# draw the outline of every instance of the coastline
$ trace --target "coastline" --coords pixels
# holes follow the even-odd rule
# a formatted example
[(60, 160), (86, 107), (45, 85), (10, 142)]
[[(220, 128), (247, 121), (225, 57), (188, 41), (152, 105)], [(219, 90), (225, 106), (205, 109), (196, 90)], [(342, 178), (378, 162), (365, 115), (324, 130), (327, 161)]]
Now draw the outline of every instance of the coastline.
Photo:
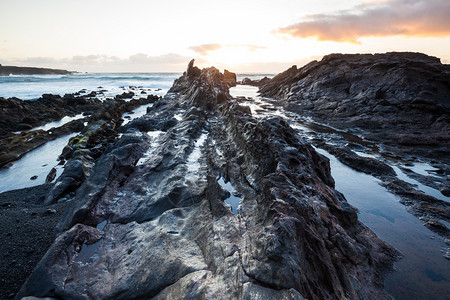
[[(113, 118), (115, 124), (111, 128), (111, 123), (98, 132), (97, 137), (89, 142), (81, 144), (77, 143), (86, 138), (91, 139), (90, 135), (83, 134), (79, 136), (76, 141), (69, 144), (72, 148), (65, 153), (67, 161), (79, 161), (85, 174), (83, 178), (80, 178), (78, 183), (66, 185), (66, 187), (70, 192), (61, 193), (54, 188), (56, 187), (52, 184), (45, 186), (39, 186), (28, 189), (13, 191), (0, 194), (1, 210), (11, 216), (10, 225), (11, 231), (14, 227), (14, 218), (19, 219), (18, 223), (20, 223), (20, 218), (16, 217), (21, 213), (29, 211), (33, 214), (33, 217), (40, 213), (45, 212), (47, 208), (52, 209), (54, 205), (69, 205), (67, 206), (62, 206), (58, 209), (64, 210), (73, 206), (71, 202), (79, 191), (84, 186), (83, 182), (89, 179), (90, 174), (94, 174), (92, 172), (93, 163), (97, 163), (98, 159), (101, 159), (107, 153), (115, 149), (113, 145), (118, 143), (122, 134), (126, 134), (128, 130), (134, 131), (137, 129), (140, 133), (142, 135), (141, 140), (134, 138), (130, 140), (137, 145), (143, 145), (148, 143), (153, 145), (161, 139), (153, 139), (151, 135), (149, 141), (147, 141), (148, 137), (144, 133), (149, 131), (147, 130), (156, 130), (155, 133), (159, 133), (160, 136), (165, 136), (164, 132), (165, 132), (172, 128), (178, 128), (177, 124), (191, 124), (182, 122), (190, 122), (194, 119), (193, 115), (197, 115), (195, 111), (189, 112), (190, 116), (185, 121), (184, 118), (183, 113), (176, 114), (172, 118), (168, 117), (161, 118), (160, 122), (145, 117), (142, 119), (136, 119), (129, 122), (123, 122), (123, 127), (120, 118), (127, 118), (134, 115), (132, 114), (125, 115), (122, 110), (116, 114), (120, 117), (116, 118)], [(324, 149), (331, 152), (338, 159), (354, 169), (382, 179), (388, 176), (395, 176), (396, 171), (398, 176), (398, 170), (405, 172), (405, 169), (409, 166), (405, 165), (400, 168), (395, 168), (395, 173), (390, 167), (386, 166), (387, 160), (380, 160), (385, 163), (380, 163), (378, 157), (371, 154), (364, 158), (359, 157), (365, 153), (374, 153), (369, 151), (373, 149), (369, 141), (364, 141), (360, 145), (357, 139), (350, 142), (344, 143), (335, 136), (337, 135), (341, 135), (345, 138), (347, 138), (353, 134), (352, 139), (358, 136), (358, 132), (341, 132), (334, 128), (328, 128), (324, 125), (308, 121), (301, 124), (306, 127), (310, 126), (308, 130), (314, 130), (316, 133), (310, 135), (306, 134), (304, 138), (307, 140), (311, 138), (311, 143), (315, 146), (320, 148), (321, 154)], [(250, 107), (249, 112), (257, 117), (260, 114), (269, 117), (274, 117), (276, 114), (276, 107), (270, 105), (274, 104), (279, 105), (274, 100), (269, 106), (269, 102), (265, 104), (259, 99), (253, 95), (254, 96), (240, 97), (236, 97), (234, 101), (240, 104), (243, 110), (241, 111), (235, 111), (236, 116), (244, 113), (244, 115), (248, 113), (246, 109), (244, 109), (247, 105)], [(219, 185), (225, 185), (226, 179), (231, 188), (228, 192), (238, 199), (242, 199), (243, 190), (237, 191), (238, 187), (246, 184), (241, 183), (235, 184), (241, 180), (236, 177), (234, 168), (243, 162), (240, 162), (226, 172), (225, 172), (218, 176), (224, 176), (221, 182), (219, 179)], [(124, 166), (118, 169), (121, 172), (118, 176), (120, 180), (118, 186), (120, 187), (128, 181), (128, 177), (136, 171), (136, 167), (146, 163), (141, 161), (145, 157), (156, 154), (144, 154), (141, 158), (142, 150), (138, 147), (141, 150), (136, 150), (136, 153), (130, 153), (136, 156), (134, 159), (140, 157), (136, 166), (131, 168)], [(19, 206), (15, 207), (11, 206), (10, 200), (4, 201), (4, 199), (8, 199), (8, 197), (16, 202), (14, 199), (22, 197), (28, 194), (35, 194), (39, 201), (35, 199), (31, 202), (36, 206), (29, 206), (29, 202), (28, 204), (17, 202)], [(146, 111), (150, 113), (154, 109), (163, 113), (167, 114), (164, 107), (170, 107), (169, 103), (174, 100), (168, 96), (166, 101), (157, 100), (152, 107), (147, 108)], [(197, 162), (192, 160), (191, 155), (187, 159), (188, 169), (199, 170), (200, 173), (205, 167), (201, 159)], [(60, 216), (59, 215), (54, 217), (53, 221), (49, 222), (46, 228), (42, 229), (43, 231), (47, 230), (45, 235), (47, 236), (46, 243), (43, 247), (47, 247), (53, 239), (49, 234), (51, 227), (54, 226)], [(196, 91), (193, 89), (185, 91), (183, 86), (184, 82), (181, 78), (174, 85), (174, 89), (180, 89), (181, 94), (188, 95)], [(194, 155), (200, 155), (200, 149), (203, 149), (202, 143), (206, 143), (203, 137), (197, 137), (198, 141), (193, 145), (193, 153), (199, 153)], [(296, 118), (292, 113), (287, 110), (282, 113), (278, 112), (278, 115), (283, 115), (288, 120), (291, 118)], [(443, 170), (445, 171), (445, 164), (439, 165), (434, 162), (432, 168), (436, 169), (436, 171)], [(436, 232), (439, 232), (440, 225), (434, 221), (429, 223), (431, 229), (434, 226)], [(180, 136), (182, 140), (196, 138), (192, 133), (189, 133), (185, 136)], [(96, 222), (101, 220), (94, 219), (96, 220), (92, 223), (90, 220), (87, 225), (99, 228), (98, 226), (103, 222), (96, 224)], [(66, 171), (67, 174), (59, 179), (58, 184), (63, 183), (66, 179), (71, 178)], [(417, 174), (413, 177), (422, 181), (426, 179), (423, 178), (430, 175), (426, 172), (420, 178)], [(411, 186), (402, 185), (403, 189), (402, 192), (413, 191)], [(384, 215), (380, 212), (376, 212), (381, 216), (387, 220), (392, 220), (392, 216)], [(214, 138), (216, 139), (213, 143), (223, 143), (220, 139), (220, 134)], [(34, 258), (30, 261), (30, 265), (35, 264), (39, 258)], [(438, 279), (442, 275), (438, 273), (434, 275), (430, 275)], [(414, 166), (410, 166), (413, 173), (418, 172)], [(42, 256), (44, 252), (37, 252), (35, 257)], [(63, 228), (60, 221), (58, 228), (59, 232)], [(81, 145), (82, 147), (78, 149), (72, 147), (76, 145)], [(448, 233), (444, 230), (441, 235), (446, 236)], [(168, 154), (173, 155), (174, 150), (170, 150)], [(413, 196), (421, 198), (419, 194), (415, 193)], [(113, 226), (114, 224), (107, 221), (108, 226)], [(332, 145), (328, 144), (330, 141), (337, 144)], [(10, 249), (17, 249), (17, 244)], [(11, 239), (10, 245), (14, 243), (14, 239)], [(246, 82), (251, 84), (258, 85), (258, 83)], [(82, 98), (81, 95), (75, 95), (73, 96)], [(219, 101), (224, 101), (222, 98), (218, 97)], [(181, 134), (175, 131), (171, 134)], [(162, 295), (169, 293), (169, 291), (165, 291)], [(294, 129), (301, 133), (298, 129), (294, 126)], [(101, 150), (97, 152), (92, 149), (98, 149)], [(175, 110), (180, 109), (179, 107), (175, 106)], [(202, 130), (211, 130), (206, 127)], [(176, 149), (171, 146), (167, 149)], [(52, 194), (53, 196), (49, 198), (48, 194)], [(111, 120), (110, 116), (105, 119)], [(236, 214), (238, 210), (237, 209), (233, 212)], [(245, 142), (245, 139), (238, 142)], [(222, 152), (225, 148), (220, 148)], [(234, 149), (233, 151), (243, 151)], [(99, 230), (103, 232), (103, 227)], [(132, 108), (125, 109), (130, 111)], [(21, 242), (20, 237), (17, 241)], [(208, 101), (204, 102), (206, 106)], [(150, 146), (153, 147), (160, 147), (161, 146)], [(398, 180), (396, 180), (395, 183), (398, 184)], [(34, 220), (29, 222), (33, 224)], [(125, 140), (130, 139), (128, 136)], [(90, 156), (95, 159), (91, 160)], [(263, 101), (271, 101), (266, 99)], [(219, 152), (219, 148), (215, 147)], [(352, 149), (349, 153), (348, 149)], [(233, 119), (230, 114), (230, 119)], [(122, 147), (125, 142), (122, 142)], [(431, 168), (427, 166), (424, 168)], [(189, 68), (187, 72), (189, 74)], [(230, 122), (228, 119), (226, 122)], [(303, 127), (302, 130), (306, 130)], [(369, 145), (371, 147), (365, 147)], [(192, 146), (188, 146), (189, 149)], [(217, 203), (215, 205), (221, 205)], [(28, 237), (24, 237), (26, 240)], [(25, 253), (25, 259), (27, 254)], [(43, 121), (48, 122), (49, 120)], [(85, 155), (87, 152), (88, 156)], [(300, 126), (299, 124), (295, 126)]]
[(68, 75), (76, 73), (78, 72), (73, 71), (69, 71), (61, 69), (40, 68), (36, 67), (28, 67), (8, 66), (4, 66), (0, 64), (0, 76), (19, 75)]

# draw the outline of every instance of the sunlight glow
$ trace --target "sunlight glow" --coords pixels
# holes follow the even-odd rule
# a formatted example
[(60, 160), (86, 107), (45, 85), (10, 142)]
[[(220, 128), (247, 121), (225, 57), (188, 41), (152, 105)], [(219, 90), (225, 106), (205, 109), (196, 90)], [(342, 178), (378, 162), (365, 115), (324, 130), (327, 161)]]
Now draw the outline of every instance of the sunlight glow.
[(269, 72), (279, 72), (287, 65), (306, 63), (308, 59), (335, 52), (356, 53), (361, 52), (418, 51), (450, 60), (450, 39), (443, 30), (442, 37), (417, 37), (394, 36), (360, 37), (358, 43), (319, 41), (310, 37), (300, 38), (277, 33), (280, 29), (314, 16), (344, 14), (366, 7), (397, 0), (369, 1), (365, 0), (335, 1), (282, 0), (276, 3), (267, 0), (229, 1), (207, 1), (203, 0), (183, 1), (176, 0), (158, 1), (130, 0), (126, 4), (115, 0), (77, 1), (43, 0), (39, 1), (23, 0), (8, 1), (0, 0), (0, 28), (5, 29), (0, 32), (0, 63), (6, 65), (53, 67), (84, 71), (182, 71), (191, 58), (196, 58), (197, 62), (206, 65), (219, 65), (243, 71), (249, 71), (267, 67)]

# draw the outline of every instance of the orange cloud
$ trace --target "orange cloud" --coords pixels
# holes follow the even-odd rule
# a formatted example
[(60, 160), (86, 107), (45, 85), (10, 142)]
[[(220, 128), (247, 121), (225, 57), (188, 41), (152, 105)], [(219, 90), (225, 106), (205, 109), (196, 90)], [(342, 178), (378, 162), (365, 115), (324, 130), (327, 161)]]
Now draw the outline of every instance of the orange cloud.
[(335, 15), (331, 15), (321, 14), (309, 16), (308, 20), (303, 21), (277, 30), (274, 32), (291, 35), (295, 37), (304, 38), (313, 37), (321, 41), (330, 41), (359, 43), (357, 38), (364, 37), (369, 37), (392, 36), (397, 35), (423, 37), (431, 37), (450, 36), (450, 0), (388, 0), (386, 1), (370, 1), (356, 7), (355, 11), (345, 11)]

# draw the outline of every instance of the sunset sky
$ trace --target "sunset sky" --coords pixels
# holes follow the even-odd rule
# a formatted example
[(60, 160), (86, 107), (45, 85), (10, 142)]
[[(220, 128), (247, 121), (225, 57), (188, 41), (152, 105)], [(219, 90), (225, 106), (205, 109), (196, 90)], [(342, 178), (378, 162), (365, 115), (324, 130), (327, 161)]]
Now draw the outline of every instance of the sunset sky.
[(110, 0), (0, 0), (0, 64), (7, 65), (50, 67), (93, 72), (180, 72), (184, 70), (189, 60), (196, 57), (197, 66), (204, 67), (212, 65), (238, 72), (264, 72), (277, 73), (294, 64), (299, 66), (330, 53), (375, 53), (393, 51), (416, 51), (439, 57), (446, 63), (450, 63), (450, 0), (336, 0), (322, 1), (288, 0), (269, 1), (265, 0), (235, 1), (194, 0), (190, 1), (171, 0), (159, 1), (137, 0), (120, 1)]

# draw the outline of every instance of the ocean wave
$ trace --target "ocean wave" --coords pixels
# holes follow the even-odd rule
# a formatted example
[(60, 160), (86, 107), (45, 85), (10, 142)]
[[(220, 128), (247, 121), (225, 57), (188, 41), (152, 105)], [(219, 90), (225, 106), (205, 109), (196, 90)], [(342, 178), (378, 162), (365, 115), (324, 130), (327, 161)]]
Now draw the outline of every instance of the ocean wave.
[(66, 77), (70, 75), (64, 75), (50, 74), (46, 75), (42, 74), (38, 75), (22, 75), (14, 74), (10, 74), (6, 76), (10, 78), (33, 78), (52, 79), (60, 79)]

